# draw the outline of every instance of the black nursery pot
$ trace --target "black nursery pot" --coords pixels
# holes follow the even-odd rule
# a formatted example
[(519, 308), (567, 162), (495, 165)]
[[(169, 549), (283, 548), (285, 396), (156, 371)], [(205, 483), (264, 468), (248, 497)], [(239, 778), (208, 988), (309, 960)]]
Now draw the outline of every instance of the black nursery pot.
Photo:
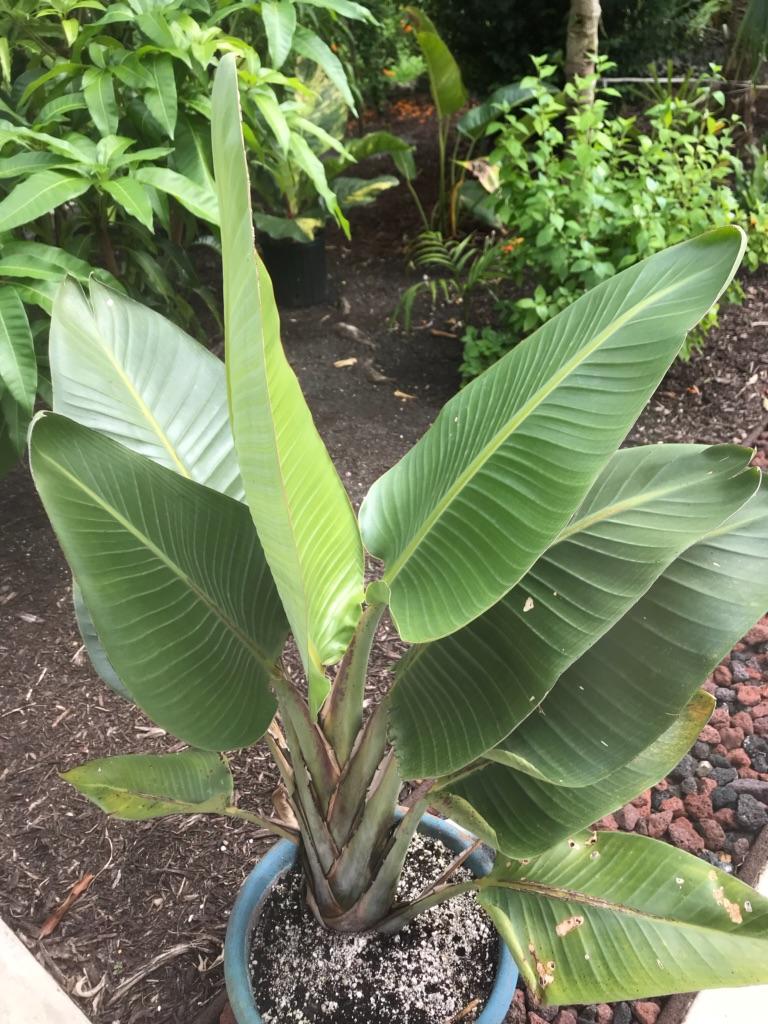
[(302, 308), (325, 303), (327, 273), (326, 266), (325, 231), (321, 228), (312, 241), (300, 242), (290, 239), (276, 239), (264, 234), (259, 235), (259, 244), (264, 262), (272, 281), (278, 305), (288, 308)]

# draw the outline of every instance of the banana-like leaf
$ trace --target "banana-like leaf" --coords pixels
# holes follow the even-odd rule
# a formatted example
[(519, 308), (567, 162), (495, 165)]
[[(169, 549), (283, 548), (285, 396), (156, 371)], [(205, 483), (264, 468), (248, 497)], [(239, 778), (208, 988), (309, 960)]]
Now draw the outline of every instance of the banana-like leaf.
[(487, 756), (563, 786), (585, 786), (604, 778), (649, 744), (666, 729), (670, 714), (677, 714), (707, 675), (768, 607), (768, 490), (764, 478), (759, 492), (722, 526), (682, 553), (625, 616), (565, 672), (537, 711)]
[(12, 190), (0, 203), (0, 232), (4, 232), (28, 223), (75, 199), (87, 191), (91, 186), (90, 180), (83, 177), (63, 174), (50, 170), (43, 170), (29, 176), (15, 186)]
[(644, 406), (690, 330), (707, 311), (731, 279), (743, 253), (743, 234), (735, 227), (714, 230), (655, 255), (596, 287), (547, 323), (447, 403), (428, 432), (400, 462), (374, 484), (360, 511), (365, 546), (387, 566), (376, 596), (387, 599), (401, 637), (413, 643), (444, 637), (474, 619), (508, 592), (559, 534)]
[(29, 414), (33, 407), (37, 384), (37, 365), (33, 339), (24, 305), (15, 287), (3, 284), (0, 288), (0, 381), (16, 403)]
[(470, 773), (433, 791), (432, 802), (441, 806), (448, 815), (482, 837), (503, 854), (516, 858), (530, 857), (544, 852), (567, 837), (574, 836), (605, 815), (615, 810), (654, 784), (671, 770), (691, 747), (713, 711), (716, 702), (709, 694), (699, 691), (691, 700), (678, 718), (652, 745), (597, 784), (581, 788), (566, 788), (543, 782), (501, 764), (487, 763)]
[(264, 0), (261, 5), (261, 13), (266, 33), (271, 61), (274, 68), (279, 69), (283, 64), (291, 51), (296, 23), (296, 11), (292, 0)]
[(458, 112), (467, 101), (467, 94), (458, 65), (433, 23), (423, 11), (414, 7), (406, 7), (405, 12), (415, 28), (416, 38), (427, 65), (431, 92), (439, 117), (444, 118), (449, 117)]
[(453, 772), (486, 752), (529, 716), (569, 665), (589, 649), (646, 591), (675, 557), (735, 512), (755, 493), (760, 481), (759, 471), (747, 468), (752, 451), (734, 446), (664, 445), (622, 450), (615, 453), (556, 544), (547, 550), (522, 580), (495, 606), (452, 636), (412, 649), (398, 667), (390, 704), (391, 732), (404, 778), (426, 778)]
[(97, 759), (61, 774), (61, 778), (111, 816), (124, 820), (143, 820), (176, 814), (222, 813), (231, 805), (233, 796), (233, 781), (226, 759), (215, 752), (190, 749), (177, 753), (161, 755), (129, 755)]
[(98, 431), (166, 467), (241, 501), (244, 496), (228, 418), (224, 363), (171, 322), (154, 311), (93, 281), (90, 288), (90, 304), (78, 286), (67, 280), (56, 295), (50, 334), (50, 360), (55, 411)]
[(315, 217), (300, 217), (296, 218), (280, 217), (255, 211), (254, 216), (254, 224), (259, 231), (275, 239), (288, 238), (301, 243), (313, 241), (317, 231), (323, 227), (325, 220)]
[(565, 842), (527, 863), (498, 859), (493, 873), (481, 882), (480, 900), (508, 945), (526, 982), (540, 1001), (550, 1004), (624, 1000), (713, 987), (748, 985), (768, 982), (768, 900), (745, 884), (697, 858), (658, 841), (633, 834), (604, 832), (584, 841)]
[(246, 506), (152, 462), (96, 432), (54, 413), (38, 415), (29, 434), (33, 478), (78, 584), (110, 662), (137, 704), (159, 725), (195, 746), (211, 750), (229, 749), (254, 743), (266, 729), (276, 709), (269, 680), (288, 628)]
[(77, 581), (73, 577), (73, 604), (78, 628), (93, 668), (99, 676), (112, 690), (125, 699), (132, 702), (133, 699), (127, 688), (115, 671), (98, 636), (93, 620), (87, 608)]
[(241, 135), (237, 73), (233, 56), (227, 55), (220, 64), (213, 90), (213, 151), (221, 214), (227, 371), (233, 432), (248, 502), (310, 682), (310, 702), (316, 711), (328, 691), (322, 666), (336, 661), (343, 655), (361, 610), (363, 558), (360, 537), (350, 501), (313, 422), (296, 377), (282, 350), (277, 309), (269, 277), (255, 251), (247, 165)]

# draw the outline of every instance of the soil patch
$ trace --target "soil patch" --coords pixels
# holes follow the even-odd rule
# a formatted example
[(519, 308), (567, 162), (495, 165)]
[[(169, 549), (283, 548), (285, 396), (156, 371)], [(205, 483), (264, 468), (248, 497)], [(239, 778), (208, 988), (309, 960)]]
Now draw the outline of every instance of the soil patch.
[[(470, 893), (430, 909), (393, 936), (337, 934), (321, 927), (306, 906), (302, 873), (294, 869), (277, 883), (254, 930), (251, 964), (256, 1000), (266, 1024), (280, 1024), (288, 1020), (303, 1024), (446, 1024), (466, 1008), (477, 1007), (465, 1017), (473, 1021), (490, 993), (498, 957), (498, 938), (490, 921)], [(400, 898), (412, 898), (449, 866), (454, 855), (436, 840), (417, 835), (410, 848), (398, 894)], [(458, 882), (471, 876), (461, 868), (454, 877)]]

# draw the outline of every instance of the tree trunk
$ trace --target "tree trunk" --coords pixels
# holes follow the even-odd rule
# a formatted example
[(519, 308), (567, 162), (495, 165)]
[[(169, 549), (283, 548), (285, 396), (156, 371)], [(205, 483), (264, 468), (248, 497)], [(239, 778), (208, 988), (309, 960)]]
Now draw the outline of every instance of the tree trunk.
[[(572, 81), (576, 77), (587, 77), (595, 72), (595, 57), (598, 51), (598, 30), (601, 13), (600, 0), (571, 0), (567, 32), (566, 61), (565, 71), (568, 80)], [(594, 88), (582, 90), (581, 101), (585, 103), (594, 102)]]

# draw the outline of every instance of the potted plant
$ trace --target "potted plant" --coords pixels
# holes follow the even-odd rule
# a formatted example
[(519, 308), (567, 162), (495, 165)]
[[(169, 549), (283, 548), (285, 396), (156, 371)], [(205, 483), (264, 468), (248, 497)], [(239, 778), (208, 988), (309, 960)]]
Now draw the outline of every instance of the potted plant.
[[(213, 153), (221, 214), (227, 367), (157, 314), (94, 282), (89, 302), (73, 282), (61, 286), (50, 333), (54, 411), (35, 418), (30, 441), (32, 475), (76, 579), (83, 636), (102, 675), (191, 748), (179, 754), (107, 758), (73, 769), (63, 777), (112, 815), (138, 819), (177, 813), (227, 814), (269, 829), (295, 847), (311, 912), (328, 933), (396, 934), (429, 909), (473, 893), (495, 922), (529, 986), (547, 1003), (621, 999), (768, 980), (768, 901), (738, 880), (675, 848), (639, 835), (589, 832), (589, 824), (659, 780), (689, 748), (713, 709), (699, 683), (768, 605), (768, 492), (744, 447), (675, 445), (616, 450), (692, 328), (729, 283), (743, 253), (743, 234), (724, 227), (656, 254), (588, 292), (450, 400), (419, 444), (372, 486), (357, 519), (283, 352), (270, 280), (255, 252), (234, 58), (223, 59), (213, 93)], [(459, 873), (473, 843), (419, 890), (398, 895), (398, 880), (427, 808), (449, 816), (497, 852), (490, 872)], [(245, 993), (247, 936), (266, 904), (264, 891), (292, 860), (282, 845), (245, 885), (227, 942), (227, 984), (241, 1023), (260, 1020), (251, 994)], [(238, 806), (224, 753), (264, 739), (281, 777), (271, 812)], [(364, 706), (365, 667), (384, 613), (412, 648), (395, 666), (394, 684), (372, 710)], [(289, 631), (307, 684), (297, 680), (280, 657)], [(384, 565), (365, 588), (363, 547)], [(490, 1001), (480, 1021), (501, 1021), (505, 1009)], [(456, 829), (425, 819), (460, 847)], [(399, 802), (407, 779), (415, 786), (407, 807)], [(441, 976), (437, 988), (450, 989), (458, 979)]]
[(249, 123), (257, 124), (267, 116), (273, 129), (278, 115), (286, 131), (265, 130), (261, 132), (246, 128), (245, 139), (251, 161), (251, 177), (255, 204), (254, 219), (261, 253), (273, 283), (278, 304), (293, 308), (321, 304), (326, 298), (325, 223), (331, 218), (349, 236), (348, 214), (357, 207), (372, 204), (382, 192), (398, 185), (398, 178), (389, 173), (363, 179), (349, 174), (350, 168), (360, 160), (385, 154), (393, 158), (396, 168), (410, 178), (414, 169), (411, 145), (386, 131), (375, 131), (354, 139), (345, 139), (349, 101), (319, 66), (307, 80), (294, 79), (296, 93), (276, 110), (267, 110), (258, 95), (252, 104), (247, 86), (242, 99)]

